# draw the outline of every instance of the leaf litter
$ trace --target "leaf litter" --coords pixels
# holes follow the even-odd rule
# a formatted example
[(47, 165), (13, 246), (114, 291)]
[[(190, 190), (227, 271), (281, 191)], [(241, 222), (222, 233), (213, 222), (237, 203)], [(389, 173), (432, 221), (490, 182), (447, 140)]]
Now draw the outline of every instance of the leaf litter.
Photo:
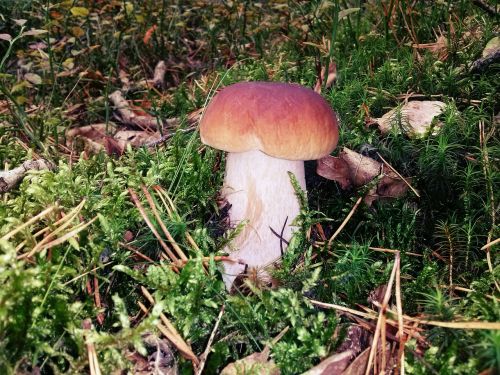
[(441, 126), (440, 122), (435, 120), (446, 108), (446, 104), (440, 101), (410, 101), (399, 107), (393, 109), (383, 115), (382, 117), (369, 120), (369, 123), (376, 123), (381, 133), (385, 135), (391, 132), (401, 133), (402, 132), (412, 138), (421, 138), (431, 134), (435, 135)]
[[(366, 204), (371, 205), (374, 201), (400, 197), (404, 195), (408, 189), (408, 183), (390, 168), (383, 163), (344, 147), (338, 157), (330, 156), (322, 158), (317, 161), (317, 174), (325, 178), (338, 182), (341, 188), (345, 190), (362, 187), (373, 182), (374, 186), (370, 188), (365, 196), (364, 200)], [(406, 178), (407, 181), (412, 179)]]

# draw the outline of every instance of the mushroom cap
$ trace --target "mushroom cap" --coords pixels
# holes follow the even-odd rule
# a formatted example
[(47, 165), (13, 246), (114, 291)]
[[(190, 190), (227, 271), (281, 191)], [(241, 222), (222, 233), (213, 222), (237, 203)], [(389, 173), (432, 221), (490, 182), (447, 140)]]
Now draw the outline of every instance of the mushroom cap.
[(200, 134), (203, 143), (215, 148), (230, 152), (243, 152), (258, 150), (272, 157), (291, 160), (309, 160), (318, 159), (331, 153), (338, 141), (338, 128), (336, 116), (330, 106), (319, 94), (308, 88), (295, 84), (268, 82), (241, 82), (229, 86), (220, 91), (211, 101), (205, 111), (200, 124)]

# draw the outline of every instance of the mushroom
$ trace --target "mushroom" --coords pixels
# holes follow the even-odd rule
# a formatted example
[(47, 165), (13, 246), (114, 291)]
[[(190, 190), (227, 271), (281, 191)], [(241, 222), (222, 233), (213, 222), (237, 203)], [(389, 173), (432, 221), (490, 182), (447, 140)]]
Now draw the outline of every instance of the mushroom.
[(338, 132), (336, 116), (327, 102), (317, 93), (300, 85), (270, 82), (241, 82), (226, 87), (213, 98), (207, 107), (200, 123), (200, 135), (203, 143), (217, 149), (227, 151), (225, 175), (222, 196), (230, 204), (229, 217), (230, 225), (234, 226), (243, 221), (248, 223), (228, 247), (228, 253), (235, 262), (224, 262), (223, 280), (230, 291), (235, 278), (249, 267), (260, 269), (272, 264), (282, 256), (283, 242), (289, 242), (294, 230), (292, 223), (300, 212), (300, 206), (288, 173), (293, 173), (302, 189), (306, 191), (304, 161), (318, 159), (331, 153), (337, 144)]

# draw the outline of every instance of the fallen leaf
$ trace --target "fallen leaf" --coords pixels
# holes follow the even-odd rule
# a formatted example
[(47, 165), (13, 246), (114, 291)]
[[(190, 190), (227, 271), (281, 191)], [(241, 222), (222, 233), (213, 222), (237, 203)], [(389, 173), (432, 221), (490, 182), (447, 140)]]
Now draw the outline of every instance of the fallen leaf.
[(50, 15), (53, 19), (60, 20), (64, 18), (64, 15), (61, 13), (57, 11), (54, 10), (50, 12)]
[(26, 73), (24, 76), (25, 80), (33, 84), (38, 85), (42, 84), (42, 79), (38, 74), (32, 73)]
[(364, 375), (365, 373), (368, 362), (370, 350), (370, 348), (367, 348), (340, 374), (343, 375)]
[(103, 123), (97, 124), (74, 128), (67, 130), (66, 135), (66, 143), (68, 147), (80, 151), (85, 151), (89, 154), (95, 154), (105, 149), (104, 144), (104, 140), (107, 136), (107, 127), (111, 134), (115, 132), (114, 126), (112, 124), (108, 124), (108, 126)]
[(131, 242), (134, 238), (135, 236), (133, 232), (127, 229), (123, 235), (123, 241), (126, 242)]
[(24, 88), (29, 87), (33, 87), (26, 81), (21, 81), (21, 82), (12, 86), (11, 91), (10, 89), (11, 94), (13, 94), (17, 92), (22, 91)]
[(47, 44), (44, 42), (35, 42), (37, 43), (32, 43), (28, 45), (29, 49), (34, 50), (44, 49), (47, 48)]
[(319, 364), (311, 369), (303, 373), (302, 375), (324, 375), (339, 374), (346, 369), (355, 353), (351, 349), (343, 352), (335, 354), (325, 359)]
[(15, 102), (19, 105), (23, 105), (28, 102), (28, 98), (27, 98), (23, 96), (18, 96), (15, 98)]
[(137, 108), (143, 113), (138, 114), (133, 110), (128, 102), (123, 96), (120, 90), (117, 90), (112, 93), (109, 96), (110, 101), (112, 102), (115, 108), (115, 116), (121, 120), (125, 124), (137, 127), (143, 129), (152, 129), (156, 130), (159, 126), (161, 127), (163, 123), (161, 119), (152, 116), (142, 110), (142, 108)]
[(488, 41), (482, 53), (482, 57), (486, 57), (494, 53), (499, 50), (500, 50), (500, 37), (497, 36)]
[(158, 132), (137, 131), (133, 130), (119, 130), (114, 134), (114, 138), (119, 141), (121, 141), (134, 147), (139, 147), (144, 145), (155, 141), (161, 137), (160, 133)]
[[(257, 374), (280, 375), (280, 370), (276, 365), (273, 360), (269, 359), (270, 351), (270, 346), (268, 343), (261, 352), (254, 353), (248, 356), (229, 364), (222, 370), (221, 375)], [(274, 345), (285, 335), (289, 328), (287, 325), (269, 344)]]
[(83, 36), (85, 35), (85, 31), (80, 27), (76, 26), (72, 26), (74, 27), (71, 27), (71, 31), (72, 35), (78, 38)]
[(336, 181), (340, 184), (341, 188), (345, 190), (349, 189), (352, 185), (350, 177), (349, 168), (347, 164), (343, 159), (330, 156), (322, 158), (317, 161), (317, 174), (325, 178)]
[(448, 42), (446, 36), (441, 35), (435, 40), (437, 41), (433, 43), (417, 44), (413, 44), (413, 48), (420, 49), (424, 49), (429, 51), (436, 56), (439, 60), (444, 61), (448, 56)]
[(124, 154), (126, 147), (126, 143), (124, 142), (120, 142), (112, 137), (107, 136), (102, 139), (103, 145), (106, 151), (106, 154), (110, 155), (121, 156)]
[(85, 17), (89, 15), (89, 11), (87, 8), (83, 7), (72, 7), (70, 10), (73, 16), (80, 17)]
[(317, 170), (318, 175), (331, 180), (337, 181), (343, 190), (352, 187), (360, 187), (369, 183), (378, 178), (377, 184), (369, 190), (364, 200), (367, 205), (371, 205), (375, 200), (382, 199), (386, 199), (399, 197), (405, 194), (409, 185), (387, 166), (369, 157), (362, 155), (347, 148), (344, 148), (338, 157), (328, 156), (318, 160), (317, 166)]
[(150, 27), (146, 32), (143, 39), (144, 44), (149, 44), (149, 42), (153, 34), (157, 27), (157, 25), (154, 25)]
[(165, 84), (164, 80), (167, 67), (164, 60), (160, 60), (155, 67), (154, 72), (154, 74), (152, 82), (153, 86), (159, 89), (163, 88)]
[(71, 141), (74, 138), (78, 136), (83, 136), (94, 140), (98, 140), (109, 134), (113, 134), (116, 130), (113, 124), (98, 123), (98, 124), (89, 125), (80, 127), (72, 128), (66, 131), (66, 135), (67, 141)]
[(12, 21), (13, 21), (17, 24), (15, 25), (22, 26), (28, 21), (25, 19), (12, 19)]
[(66, 70), (70, 70), (74, 68), (74, 59), (72, 58), (67, 58), (66, 60), (62, 62), (62, 65)]
[(350, 182), (356, 187), (362, 186), (368, 183), (382, 173), (382, 164), (379, 162), (369, 157), (360, 154), (347, 148), (343, 148), (339, 158), (345, 161), (348, 167)]
[(398, 108), (393, 109), (385, 114), (380, 118), (372, 119), (374, 123), (377, 123), (382, 134), (387, 134), (393, 129), (399, 130), (402, 129), (409, 136), (413, 138), (423, 137), (430, 133), (433, 129), (439, 128), (439, 124), (433, 122), (434, 118), (442, 113), (446, 104), (440, 101), (411, 101)]
[(225, 367), (220, 374), (224, 375), (257, 374), (280, 375), (280, 370), (272, 360), (269, 360), (269, 352), (265, 350), (262, 352), (254, 353), (248, 356), (234, 362)]
[(23, 33), (23, 36), (35, 36), (45, 34), (47, 33), (47, 30), (39, 29), (31, 29)]
[(83, 150), (90, 154), (96, 154), (103, 150), (109, 155), (114, 155), (121, 156), (125, 151), (128, 145), (135, 147), (139, 147), (155, 141), (162, 136), (157, 132), (153, 132), (126, 130), (118, 130), (115, 126), (109, 123), (107, 127), (104, 123), (89, 125), (70, 129), (66, 132), (67, 146), (74, 149)]

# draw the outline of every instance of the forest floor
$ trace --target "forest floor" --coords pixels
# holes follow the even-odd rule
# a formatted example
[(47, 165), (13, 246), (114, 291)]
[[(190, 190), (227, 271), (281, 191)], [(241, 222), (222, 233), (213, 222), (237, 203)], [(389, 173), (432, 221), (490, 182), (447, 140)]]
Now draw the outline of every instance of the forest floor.
[[(490, 1), (197, 1), (79, 0), (58, 2), (27, 0), (0, 4), (0, 374), (200, 374), (235, 373), (307, 374), (493, 374), (500, 370), (500, 272), (498, 210), (500, 202), (499, 84), (499, 12)], [(221, 275), (226, 245), (242, 228), (227, 228), (227, 210), (219, 194), (224, 174), (225, 153), (201, 144), (198, 127), (205, 106), (219, 89), (236, 82), (257, 80), (297, 83), (320, 92), (338, 115), (340, 127), (339, 145), (330, 157), (306, 163), (307, 193), (296, 190), (302, 209), (295, 234), (281, 260), (271, 267), (273, 286), (259, 280), (259, 270), (250, 271), (233, 293), (226, 292)]]

